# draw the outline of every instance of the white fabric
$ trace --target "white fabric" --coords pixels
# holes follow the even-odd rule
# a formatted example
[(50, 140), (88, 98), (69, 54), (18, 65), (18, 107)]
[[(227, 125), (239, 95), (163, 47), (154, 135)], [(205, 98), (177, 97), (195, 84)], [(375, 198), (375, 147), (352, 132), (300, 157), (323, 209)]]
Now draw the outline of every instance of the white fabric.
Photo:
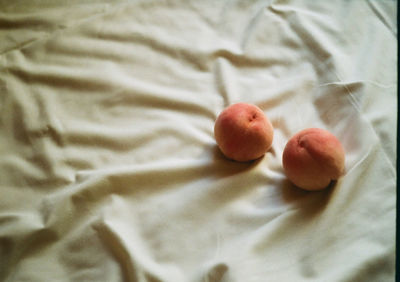
[[(0, 6), (0, 190), (0, 281), (23, 281), (224, 281), (247, 282), (274, 281), (394, 281), (395, 262), (397, 35), (396, 1), (146, 1), (1, 1)], [(326, 128), (338, 137), (346, 150), (346, 173), (333, 188), (320, 192), (304, 192), (293, 186), (285, 177), (281, 162), (283, 149), (290, 136), (307, 127)], [(218, 150), (213, 134), (214, 121), (223, 108), (234, 102), (256, 103), (267, 115), (275, 128), (273, 147), (263, 158), (252, 163), (236, 163), (225, 159)]]

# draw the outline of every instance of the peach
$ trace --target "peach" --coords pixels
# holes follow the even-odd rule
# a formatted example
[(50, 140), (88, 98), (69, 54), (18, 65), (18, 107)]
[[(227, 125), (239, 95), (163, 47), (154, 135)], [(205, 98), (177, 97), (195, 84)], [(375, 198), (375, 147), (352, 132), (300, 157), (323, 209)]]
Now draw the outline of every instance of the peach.
[(333, 135), (329, 131), (317, 128), (309, 128), (299, 132), (292, 137), (285, 146), (282, 159), (284, 171), (291, 182), (297, 186), (306, 190), (312, 191), (324, 189), (334, 180), (336, 180), (343, 174), (345, 157), (344, 150), (339, 140)]
[(236, 161), (243, 162), (254, 160), (263, 156), (271, 147), (273, 139), (273, 129), (272, 125), (262, 110), (258, 107), (254, 105), (245, 103), (237, 103), (232, 105), (231, 105), (222, 111), (215, 122), (214, 131), (215, 138), (218, 145), (223, 154), (228, 158)]

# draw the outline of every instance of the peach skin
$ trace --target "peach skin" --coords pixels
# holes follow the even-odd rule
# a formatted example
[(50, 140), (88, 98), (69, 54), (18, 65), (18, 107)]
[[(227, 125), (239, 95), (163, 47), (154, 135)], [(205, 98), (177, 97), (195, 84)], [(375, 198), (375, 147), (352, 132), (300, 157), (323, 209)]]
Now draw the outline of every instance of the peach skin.
[(289, 140), (284, 149), (282, 160), (284, 170), (287, 176), (292, 183), (299, 187), (310, 191), (321, 190), (329, 186), (332, 181), (338, 179), (344, 172), (344, 167), (345, 155), (344, 150), (339, 140), (333, 135), (329, 131), (317, 128), (309, 128), (301, 131), (296, 134)]
[(250, 161), (261, 157), (270, 149), (273, 139), (273, 129), (272, 125), (262, 110), (258, 107), (254, 105), (245, 103), (237, 103), (228, 107), (221, 112), (216, 121), (214, 127), (214, 133), (216, 141), (220, 149), (225, 156), (230, 159), (241, 162)]

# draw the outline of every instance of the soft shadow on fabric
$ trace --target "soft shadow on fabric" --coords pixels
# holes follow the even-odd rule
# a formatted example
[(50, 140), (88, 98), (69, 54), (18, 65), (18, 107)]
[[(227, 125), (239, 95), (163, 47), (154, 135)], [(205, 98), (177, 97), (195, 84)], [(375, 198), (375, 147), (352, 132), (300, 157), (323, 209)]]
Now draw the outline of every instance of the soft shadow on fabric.
[(205, 276), (203, 281), (214, 282), (221, 282), (226, 273), (229, 269), (229, 267), (224, 263), (219, 263), (209, 268)]
[(320, 191), (307, 191), (300, 188), (291, 183), (287, 178), (281, 185), (281, 194), (282, 198), (286, 203), (295, 205), (297, 207), (305, 214), (310, 216), (315, 215), (323, 210), (328, 204), (331, 197), (336, 186), (336, 181), (332, 181), (328, 187)]

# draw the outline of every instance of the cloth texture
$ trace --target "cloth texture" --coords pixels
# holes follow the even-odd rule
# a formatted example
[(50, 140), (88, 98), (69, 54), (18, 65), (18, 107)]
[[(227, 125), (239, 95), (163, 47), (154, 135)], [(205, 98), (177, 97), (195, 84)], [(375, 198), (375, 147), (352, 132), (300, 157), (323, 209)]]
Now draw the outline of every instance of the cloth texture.
[[(127, 1), (12, 1), (0, 0), (0, 281), (10, 282), (75, 281), (250, 282), (301, 281), (393, 281), (395, 273), (397, 79), (397, 1), (183, 1), (173, 0)], [(306, 192), (292, 185), (283, 172), (282, 154), (287, 141), (298, 131), (311, 127), (323, 128), (334, 134), (342, 143), (346, 154), (345, 173), (333, 187), (319, 192)], [(226, 160), (216, 145), (213, 130), (215, 119), (225, 107), (238, 101), (258, 105), (274, 125), (273, 147), (261, 158), (249, 164)]]

